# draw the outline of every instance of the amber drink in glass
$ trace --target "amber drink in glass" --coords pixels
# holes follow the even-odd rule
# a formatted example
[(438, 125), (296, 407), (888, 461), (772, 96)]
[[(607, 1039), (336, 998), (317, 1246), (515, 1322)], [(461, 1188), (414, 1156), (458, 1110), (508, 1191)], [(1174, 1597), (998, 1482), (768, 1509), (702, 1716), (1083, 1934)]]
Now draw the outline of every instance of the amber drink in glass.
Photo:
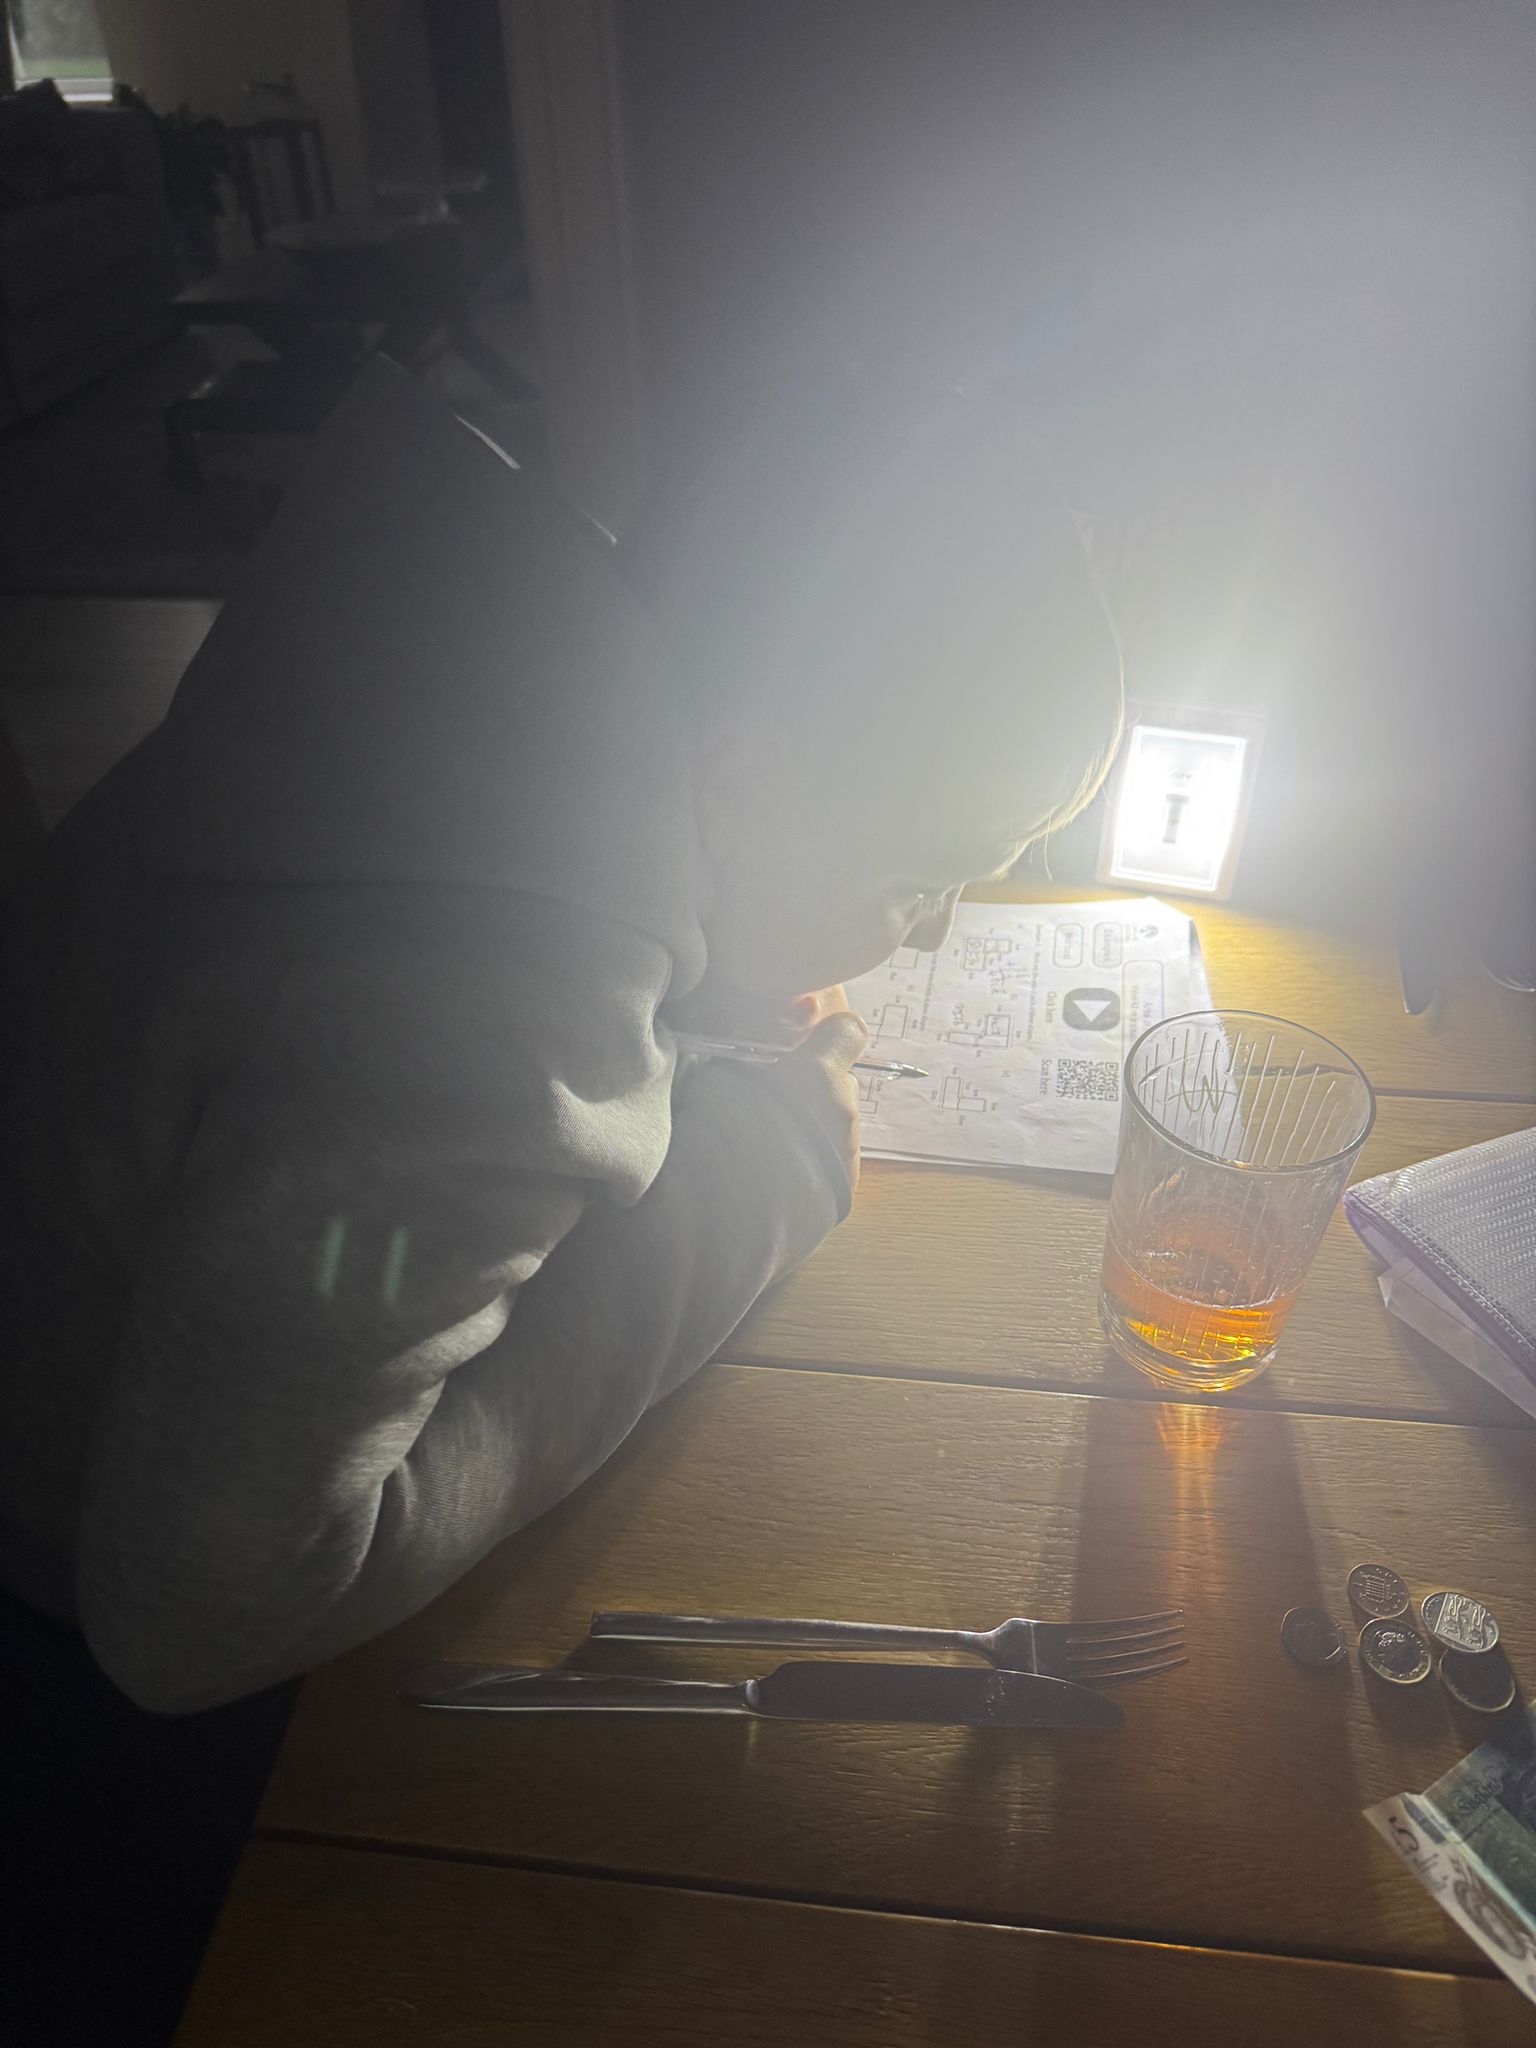
[(1283, 1327), (1375, 1114), (1372, 1090), (1358, 1066), (1331, 1041), (1294, 1023), (1252, 1013), (1212, 1010), (1166, 1020), (1140, 1035), (1126, 1058), (1118, 1157), (1111, 1196), (1099, 1302), (1100, 1325), (1117, 1352), (1157, 1384), (1184, 1391), (1226, 1392), (1246, 1384), (1270, 1365)]

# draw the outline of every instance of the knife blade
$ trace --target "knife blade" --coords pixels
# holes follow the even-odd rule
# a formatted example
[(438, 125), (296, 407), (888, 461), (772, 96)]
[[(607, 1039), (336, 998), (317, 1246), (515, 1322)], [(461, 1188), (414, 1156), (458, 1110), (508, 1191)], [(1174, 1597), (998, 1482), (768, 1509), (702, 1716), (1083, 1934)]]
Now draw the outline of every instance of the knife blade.
[(498, 1712), (542, 1711), (706, 1712), (821, 1722), (1114, 1729), (1123, 1726), (1124, 1712), (1114, 1700), (1086, 1686), (1038, 1674), (954, 1667), (820, 1661), (785, 1663), (765, 1677), (730, 1683), (619, 1676), (604, 1673), (435, 1664), (409, 1678), (404, 1691), (417, 1704), (437, 1709)]

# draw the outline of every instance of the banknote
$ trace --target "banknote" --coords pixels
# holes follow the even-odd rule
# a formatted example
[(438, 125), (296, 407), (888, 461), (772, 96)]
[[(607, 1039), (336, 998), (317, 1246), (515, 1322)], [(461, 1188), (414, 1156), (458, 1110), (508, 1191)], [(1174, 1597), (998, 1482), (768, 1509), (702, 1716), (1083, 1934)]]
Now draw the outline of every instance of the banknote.
[(1532, 1707), (1463, 1759), (1424, 1793), (1403, 1793), (1366, 1811), (1370, 1822), (1443, 1907), (1526, 1996), (1536, 2003), (1536, 1707)]

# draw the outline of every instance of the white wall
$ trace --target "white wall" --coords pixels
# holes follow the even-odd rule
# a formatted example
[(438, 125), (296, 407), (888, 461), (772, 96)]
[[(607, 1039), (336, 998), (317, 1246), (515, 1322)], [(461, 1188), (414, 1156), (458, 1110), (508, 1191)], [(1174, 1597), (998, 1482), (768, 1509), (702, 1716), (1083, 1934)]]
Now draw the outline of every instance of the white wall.
[(1477, 871), (1536, 855), (1530, 782), (1536, 757), (1536, 613), (1529, 570), (1536, 528), (1536, 13), (1526, 0), (1291, 0), (1246, 8), (1224, 0), (622, 0), (646, 368), (658, 452), (705, 446), (757, 384), (790, 375), (807, 338), (831, 353), (908, 351), (942, 377), (1015, 379), (1036, 411), (1074, 503), (1139, 536), (1141, 559), (1115, 590), (1131, 687), (1148, 695), (1269, 710), (1272, 726), (1246, 878), (1280, 901), (1308, 869), (1315, 895), (1475, 845)]
[(367, 204), (368, 182), (346, 0), (96, 0), (113, 76), (140, 89), (159, 112), (187, 102), (196, 112), (226, 117), (235, 110), (242, 87), (252, 79), (276, 79), (291, 70), (301, 93), (320, 117), (338, 205), (350, 208)]

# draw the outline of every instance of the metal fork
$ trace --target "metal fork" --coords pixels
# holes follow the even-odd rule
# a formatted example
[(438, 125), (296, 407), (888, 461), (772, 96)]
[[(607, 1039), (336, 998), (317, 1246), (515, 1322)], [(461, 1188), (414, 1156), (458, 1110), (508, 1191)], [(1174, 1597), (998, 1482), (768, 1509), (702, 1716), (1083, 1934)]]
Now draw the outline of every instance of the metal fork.
[(1185, 1663), (1181, 1607), (1143, 1615), (1084, 1622), (1046, 1622), (1016, 1616), (985, 1632), (811, 1619), (716, 1617), (605, 1611), (592, 1615), (590, 1636), (610, 1640), (704, 1643), (855, 1650), (925, 1650), (961, 1652), (979, 1656), (998, 1668), (1100, 1684), (1153, 1675)]

